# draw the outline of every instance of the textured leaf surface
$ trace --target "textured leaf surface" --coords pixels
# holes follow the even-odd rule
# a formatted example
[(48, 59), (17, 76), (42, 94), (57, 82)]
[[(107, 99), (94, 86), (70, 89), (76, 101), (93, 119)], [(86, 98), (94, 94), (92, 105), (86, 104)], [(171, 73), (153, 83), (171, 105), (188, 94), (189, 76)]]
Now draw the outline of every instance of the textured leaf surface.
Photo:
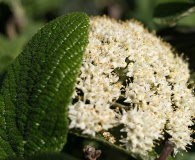
[[(8, 67), (17, 56), (22, 50), (24, 46), (36, 32), (43, 24), (41, 23), (34, 23), (28, 22), (28, 25), (23, 28), (23, 31), (17, 36), (12, 39), (9, 39), (1, 35), (0, 36), (0, 76), (4, 74), (6, 71)], [(0, 77), (0, 81), (2, 81), (2, 77)]]
[(12, 156), (25, 157), (40, 152), (52, 151), (52, 152), (61, 150), (66, 141), (68, 127), (67, 114), (67, 109), (70, 102), (76, 80), (82, 60), (82, 56), (88, 42), (88, 36), (89, 20), (86, 14), (82, 13), (72, 13), (56, 19), (48, 24), (40, 30), (37, 33), (27, 45), (22, 53), (17, 57), (8, 70), (1, 89), (0, 104), (1, 113), (0, 120), (0, 158), (3, 158), (7, 156)]
[(156, 23), (170, 25), (175, 25), (176, 22), (182, 18), (191, 14), (195, 12), (195, 3), (177, 2), (171, 2), (169, 3), (164, 3), (160, 4), (155, 8), (154, 13), (154, 20)]

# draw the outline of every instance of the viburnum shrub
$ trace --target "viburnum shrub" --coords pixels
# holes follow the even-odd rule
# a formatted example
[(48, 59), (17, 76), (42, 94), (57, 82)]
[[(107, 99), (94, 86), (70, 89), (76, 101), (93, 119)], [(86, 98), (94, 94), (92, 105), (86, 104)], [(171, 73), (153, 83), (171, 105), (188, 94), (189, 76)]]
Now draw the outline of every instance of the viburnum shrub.
[[(89, 17), (83, 13), (71, 13), (60, 17), (50, 22), (37, 32), (26, 46), (21, 54), (13, 61), (6, 74), (2, 83), (0, 95), (0, 158), (5, 159), (5, 158), (14, 159), (15, 158), (24, 159), (44, 157), (44, 154), (54, 156), (54, 158), (56, 153), (61, 151), (66, 143), (68, 132), (83, 137), (91, 138), (108, 144), (137, 158), (144, 159), (155, 159), (160, 155), (159, 148), (162, 150), (163, 145), (171, 143), (174, 144), (174, 155), (192, 145), (193, 139), (191, 136), (193, 132), (190, 126), (194, 125), (195, 111), (195, 100), (191, 86), (189, 82), (190, 72), (187, 59), (177, 54), (175, 50), (167, 43), (153, 33), (148, 32), (141, 23), (134, 20), (124, 21), (116, 21), (105, 16), (101, 17)], [(87, 146), (84, 150), (88, 158), (94, 160), (100, 156), (101, 151), (96, 151), (93, 147)], [(60, 157), (64, 155), (56, 155)]]
[[(153, 33), (149, 33), (139, 22), (132, 20), (124, 22), (111, 19), (107, 17), (93, 17), (90, 19), (89, 42), (86, 49), (76, 86), (72, 104), (69, 107), (69, 113), (70, 123), (69, 128), (77, 128), (81, 129), (83, 134), (87, 134), (94, 136), (101, 131), (103, 137), (108, 138), (103, 134), (108, 130), (122, 124), (121, 136), (118, 140), (123, 147), (132, 152), (146, 157), (151, 150), (168, 136), (168, 140), (174, 142), (176, 146), (174, 150), (174, 154), (181, 150), (186, 150), (187, 145), (191, 145), (193, 140), (190, 135), (194, 132), (189, 127), (193, 125), (195, 106), (195, 99), (188, 82), (190, 76), (188, 66), (187, 60), (176, 54), (172, 46), (159, 38)], [(113, 136), (108, 140), (112, 143), (116, 143), (117, 139)]]

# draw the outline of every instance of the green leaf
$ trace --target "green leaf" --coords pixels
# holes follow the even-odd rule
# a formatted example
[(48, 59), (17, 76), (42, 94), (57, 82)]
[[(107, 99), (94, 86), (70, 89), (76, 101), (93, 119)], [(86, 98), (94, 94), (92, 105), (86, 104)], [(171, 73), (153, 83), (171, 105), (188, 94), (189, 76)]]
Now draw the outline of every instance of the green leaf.
[[(22, 50), (24, 46), (24, 45), (36, 32), (43, 24), (37, 23), (28, 22), (28, 24), (23, 30), (20, 34), (12, 39), (9, 39), (1, 35), (0, 36), (0, 76), (4, 74), (6, 71), (8, 67), (17, 56)], [(0, 78), (2, 79), (1, 76)]]
[(13, 40), (9, 40), (2, 36), (0, 36), (0, 75), (4, 73), (7, 68), (11, 63), (16, 56), (17, 56), (19, 51), (21, 52), (22, 46), (23, 48), (24, 40), (20, 38)]
[(176, 24), (177, 21), (184, 17), (189, 15), (193, 13), (195, 13), (195, 3), (176, 2), (171, 2), (169, 3), (164, 3), (157, 5), (154, 11), (154, 21), (157, 23), (164, 25), (168, 25), (172, 26)]
[(87, 15), (83, 13), (73, 13), (60, 17), (49, 23), (40, 30), (36, 34), (27, 45), (24, 50), (15, 60), (9, 68), (4, 80), (1, 90), (0, 103), (1, 116), (0, 125), (0, 158), (4, 158), (7, 156), (11, 156), (26, 157), (41, 152), (56, 152), (61, 150), (66, 141), (68, 129), (67, 111), (71, 98), (76, 80), (82, 60), (83, 54), (88, 43), (88, 37), (89, 19)]
[[(138, 155), (133, 154), (133, 153), (128, 151), (124, 148), (117, 143), (119, 142), (113, 143), (109, 142), (106, 138), (105, 140), (105, 137), (103, 137), (102, 133), (95, 134), (97, 135), (95, 137), (84, 134), (82, 134), (80, 130), (75, 129), (71, 129), (70, 131), (69, 129), (69, 134), (70, 134), (80, 137), (85, 138), (90, 140), (94, 140), (95, 141), (100, 142), (100, 143), (110, 147), (111, 148), (123, 153), (129, 156), (130, 159), (135, 160), (135, 158), (139, 160), (143, 159)], [(116, 130), (116, 128), (112, 129), (112, 131), (109, 130), (110, 133), (113, 133), (113, 130), (117, 132), (117, 133), (121, 131), (119, 129), (118, 131), (118, 126)], [(150, 159), (144, 159), (147, 160), (152, 160)], [(119, 133), (118, 135), (120, 135)], [(117, 141), (117, 138), (116, 139)]]
[(169, 155), (168, 160), (174, 160), (175, 158), (171, 156), (170, 157)]
[[(96, 141), (107, 146), (108, 146), (114, 150), (116, 150), (129, 156), (128, 159), (135, 160), (156, 160), (158, 156), (159, 158), (160, 153), (156, 151), (156, 148), (153, 148), (153, 150), (149, 152), (147, 156), (137, 154), (127, 150), (119, 143), (119, 137), (121, 134), (121, 132), (120, 131), (122, 126), (118, 126), (109, 130), (109, 133), (115, 137), (116, 142), (112, 143), (108, 140), (110, 139), (105, 138), (101, 132), (96, 134), (96, 136), (94, 137), (84, 134), (82, 134), (80, 130), (77, 129), (73, 129), (69, 130), (69, 134), (74, 135), (78, 137), (82, 137), (87, 139)], [(168, 158), (168, 160), (173, 160), (174, 158), (170, 155)], [(160, 152), (162, 151), (163, 147), (163, 145), (160, 150)]]
[(185, 151), (182, 153), (177, 155), (175, 159), (176, 160), (194, 160), (195, 158), (195, 153), (193, 152), (186, 153)]

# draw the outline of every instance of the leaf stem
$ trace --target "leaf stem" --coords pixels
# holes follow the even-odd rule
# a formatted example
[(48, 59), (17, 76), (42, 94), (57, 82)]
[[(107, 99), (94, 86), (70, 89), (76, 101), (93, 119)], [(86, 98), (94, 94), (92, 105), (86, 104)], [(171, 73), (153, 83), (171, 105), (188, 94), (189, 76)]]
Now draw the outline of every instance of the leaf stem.
[(15, 37), (17, 31), (19, 31), (19, 32), (23, 29), (26, 24), (27, 18), (26, 20), (26, 16), (25, 16), (23, 7), (21, 3), (21, 0), (10, 0), (9, 3), (12, 13), (13, 13), (13, 18), (12, 16), (9, 20), (6, 28), (7, 30), (8, 37), (11, 38)]

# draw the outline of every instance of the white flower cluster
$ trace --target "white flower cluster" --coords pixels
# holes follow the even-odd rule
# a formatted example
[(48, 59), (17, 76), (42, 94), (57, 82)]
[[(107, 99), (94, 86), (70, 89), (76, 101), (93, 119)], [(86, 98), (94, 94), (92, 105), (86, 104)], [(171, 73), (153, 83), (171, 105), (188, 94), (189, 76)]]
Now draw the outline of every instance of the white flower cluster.
[[(192, 90), (188, 88), (189, 71), (187, 62), (177, 55), (174, 55), (171, 46), (164, 42), (159, 38), (145, 30), (142, 25), (134, 21), (120, 22), (104, 17), (93, 17), (90, 21), (89, 43), (87, 47), (82, 65), (76, 86), (76, 91), (74, 95), (72, 104), (69, 107), (70, 128), (78, 128), (82, 130), (84, 134), (89, 134), (95, 136), (96, 132), (107, 130), (119, 124), (125, 125), (121, 132), (127, 134), (120, 141), (128, 150), (141, 155), (145, 155), (154, 148), (158, 141), (164, 138), (164, 132), (170, 136), (169, 140), (176, 144), (175, 153), (182, 148), (184, 151), (187, 145), (191, 145), (192, 139), (190, 136), (192, 132), (189, 126), (194, 125), (192, 120), (195, 116), (195, 99), (192, 93)], [(111, 107), (119, 103), (118, 108)]]

